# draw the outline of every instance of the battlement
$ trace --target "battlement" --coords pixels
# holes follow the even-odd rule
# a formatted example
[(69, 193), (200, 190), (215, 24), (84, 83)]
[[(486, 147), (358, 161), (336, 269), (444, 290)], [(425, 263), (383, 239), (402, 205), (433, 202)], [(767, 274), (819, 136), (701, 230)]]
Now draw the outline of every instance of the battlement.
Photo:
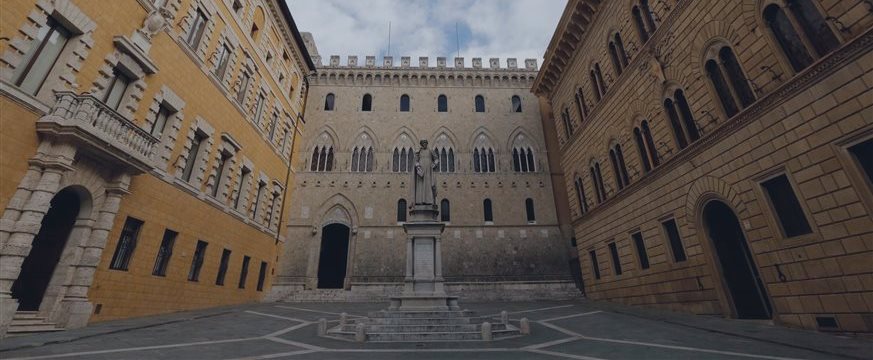
[[(322, 57), (319, 55), (313, 55), (312, 59), (316, 66), (320, 68), (324, 67), (333, 68), (384, 69), (424, 69), (479, 70), (483, 69), (482, 58), (472, 58), (472, 67), (467, 67), (464, 57), (455, 57), (454, 62), (452, 67), (447, 66), (447, 57), (437, 57), (435, 67), (430, 65), (429, 57), (419, 57), (417, 66), (412, 65), (411, 57), (407, 56), (400, 57), (400, 63), (395, 65), (393, 56), (383, 56), (381, 63), (376, 63), (376, 56), (364, 56), (364, 64), (359, 64), (359, 57), (354, 55), (348, 56), (347, 61), (345, 65), (341, 65), (341, 57), (338, 55), (330, 55), (329, 61), (326, 65), (322, 63)], [(501, 63), (500, 58), (489, 58), (487, 70), (519, 70), (518, 63), (516, 58), (505, 58), (505, 68), (501, 68)], [(537, 59), (525, 59), (522, 70), (531, 71), (538, 71)]]

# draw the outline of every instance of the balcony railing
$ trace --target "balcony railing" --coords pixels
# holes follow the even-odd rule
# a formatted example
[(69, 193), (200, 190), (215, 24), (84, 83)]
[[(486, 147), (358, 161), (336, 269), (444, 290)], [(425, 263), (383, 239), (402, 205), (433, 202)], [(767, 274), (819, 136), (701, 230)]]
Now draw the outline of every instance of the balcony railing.
[(57, 92), (56, 102), (51, 111), (37, 122), (37, 129), (40, 133), (75, 139), (82, 145), (90, 145), (84, 150), (134, 168), (140, 172), (146, 172), (154, 167), (153, 157), (159, 140), (90, 94), (77, 94), (70, 92)]

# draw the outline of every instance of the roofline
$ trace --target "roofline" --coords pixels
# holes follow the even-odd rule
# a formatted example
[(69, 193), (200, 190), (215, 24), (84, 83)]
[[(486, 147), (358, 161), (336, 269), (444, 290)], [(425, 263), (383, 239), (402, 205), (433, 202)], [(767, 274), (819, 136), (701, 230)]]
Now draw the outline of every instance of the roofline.
[(276, 2), (278, 3), (283, 15), (288, 23), (290, 27), (296, 44), (301, 52), (301, 56), (304, 58), (307, 65), (311, 71), (318, 71), (312, 60), (297, 26), (290, 11), (286, 0), (277, 0)]

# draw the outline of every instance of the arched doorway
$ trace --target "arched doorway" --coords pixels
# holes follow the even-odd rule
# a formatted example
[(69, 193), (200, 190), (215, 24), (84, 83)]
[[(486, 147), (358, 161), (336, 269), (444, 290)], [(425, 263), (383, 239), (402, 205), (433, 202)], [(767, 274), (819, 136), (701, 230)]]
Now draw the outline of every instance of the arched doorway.
[(322, 232), (318, 271), (318, 288), (325, 289), (336, 289), (343, 288), (346, 275), (349, 246), (349, 227), (342, 224), (330, 224), (322, 227)]
[(738, 219), (731, 208), (721, 201), (713, 200), (705, 205), (703, 211), (703, 221), (706, 229), (706, 233), (713, 246), (716, 262), (720, 270), (726, 290), (726, 294), (738, 319), (772, 319), (772, 309), (762, 281)]
[(76, 219), (81, 209), (81, 199), (73, 188), (65, 188), (56, 194), (50, 202), (50, 207), (42, 221), (40, 229), (33, 241), (31, 250), (23, 262), (20, 274), (11, 289), (12, 297), (19, 301), (18, 311), (38, 311), (44, 295), (67, 242)]

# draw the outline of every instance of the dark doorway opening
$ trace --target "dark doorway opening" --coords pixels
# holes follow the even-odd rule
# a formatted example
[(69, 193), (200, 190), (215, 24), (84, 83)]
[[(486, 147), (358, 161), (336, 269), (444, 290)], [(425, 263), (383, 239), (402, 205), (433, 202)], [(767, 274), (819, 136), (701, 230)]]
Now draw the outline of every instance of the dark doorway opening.
[(19, 300), (19, 311), (37, 311), (42, 301), (43, 297), (64, 249), (76, 219), (80, 211), (81, 203), (79, 196), (69, 187), (56, 194), (50, 203), (50, 207), (42, 221), (40, 229), (33, 241), (31, 251), (22, 263), (21, 272), (11, 288), (12, 297)]
[(330, 224), (322, 228), (321, 247), (319, 260), (318, 277), (318, 288), (325, 289), (338, 289), (344, 287), (344, 280), (346, 275), (349, 243), (349, 227), (341, 224)]
[(711, 201), (704, 207), (703, 218), (708, 236), (713, 245), (717, 259), (727, 290), (728, 296), (734, 308), (737, 318), (744, 319), (772, 319), (772, 310), (756, 265), (744, 236), (738, 219), (730, 207), (719, 201)]

